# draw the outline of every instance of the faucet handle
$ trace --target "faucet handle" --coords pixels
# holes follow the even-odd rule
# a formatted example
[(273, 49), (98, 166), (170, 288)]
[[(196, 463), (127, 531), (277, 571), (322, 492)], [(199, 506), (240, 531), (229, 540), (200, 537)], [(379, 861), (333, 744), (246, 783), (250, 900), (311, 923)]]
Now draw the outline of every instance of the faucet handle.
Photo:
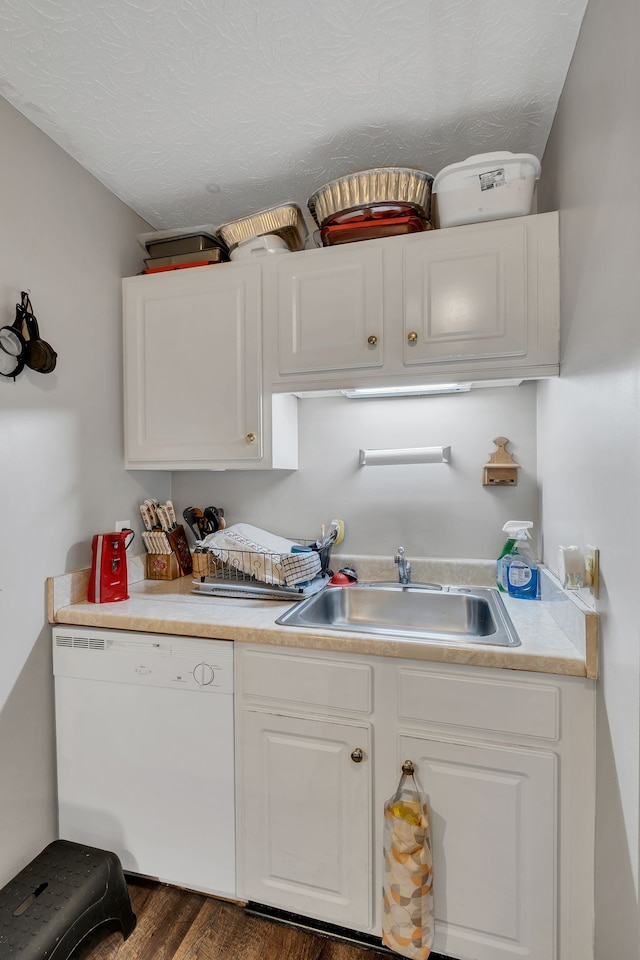
[(405, 556), (405, 550), (403, 546), (399, 546), (397, 549), (397, 553), (394, 557), (394, 562), (397, 564), (403, 560)]

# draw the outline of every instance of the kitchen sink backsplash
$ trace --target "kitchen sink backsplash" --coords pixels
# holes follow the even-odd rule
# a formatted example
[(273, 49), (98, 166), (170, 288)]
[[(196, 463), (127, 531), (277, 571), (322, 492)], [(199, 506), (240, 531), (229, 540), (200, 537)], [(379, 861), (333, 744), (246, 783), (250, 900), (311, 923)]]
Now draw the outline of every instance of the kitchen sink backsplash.
[[(407, 556), (411, 566), (411, 580), (416, 583), (423, 582), (439, 584), (453, 584), (473, 586), (496, 586), (496, 566), (493, 560), (423, 558)], [(392, 556), (381, 557), (333, 553), (330, 565), (333, 571), (349, 566), (354, 568), (360, 580), (387, 581), (398, 581), (398, 569)]]
[[(223, 504), (228, 523), (246, 522), (289, 538), (316, 538), (321, 524), (339, 516), (345, 521), (345, 553), (391, 557), (401, 543), (409, 556), (497, 558), (503, 543), (502, 526), (511, 517), (527, 517), (539, 528), (539, 496), (536, 456), (536, 384), (529, 382), (516, 387), (487, 388), (460, 395), (384, 400), (350, 400), (343, 397), (307, 398), (299, 400), (299, 467), (297, 471), (172, 472), (171, 496), (179, 515), (188, 504)], [(382, 449), (410, 447), (451, 445), (451, 463), (359, 466), (359, 449)], [(497, 436), (509, 437), (513, 454), (521, 466), (516, 486), (505, 488), (482, 486), (482, 472)]]

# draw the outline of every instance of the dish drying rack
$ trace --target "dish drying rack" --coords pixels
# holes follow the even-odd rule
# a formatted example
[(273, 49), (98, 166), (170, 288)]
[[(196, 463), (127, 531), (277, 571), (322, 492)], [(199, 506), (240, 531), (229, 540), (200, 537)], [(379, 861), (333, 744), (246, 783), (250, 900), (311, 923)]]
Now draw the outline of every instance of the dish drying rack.
[(321, 565), (320, 572), (308, 583), (289, 586), (267, 583), (247, 571), (252, 569), (264, 572), (275, 579), (282, 577), (283, 570), (279, 555), (268, 552), (216, 549), (216, 554), (206, 548), (193, 553), (193, 573), (199, 578), (193, 580), (192, 593), (211, 596), (240, 597), (247, 599), (301, 600), (319, 591), (331, 575), (329, 566), (332, 543), (318, 549), (316, 540), (292, 538), (299, 546), (308, 547), (319, 554)]

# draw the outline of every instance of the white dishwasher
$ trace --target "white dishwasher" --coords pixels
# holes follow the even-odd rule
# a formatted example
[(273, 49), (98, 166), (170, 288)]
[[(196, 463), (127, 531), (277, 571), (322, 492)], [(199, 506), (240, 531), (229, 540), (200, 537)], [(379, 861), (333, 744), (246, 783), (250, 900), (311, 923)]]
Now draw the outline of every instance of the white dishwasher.
[(233, 643), (71, 626), (53, 627), (59, 824), (59, 837), (113, 851), (120, 857), (124, 870), (193, 889), (232, 898), (236, 896), (235, 869), (234, 739), (233, 700)]

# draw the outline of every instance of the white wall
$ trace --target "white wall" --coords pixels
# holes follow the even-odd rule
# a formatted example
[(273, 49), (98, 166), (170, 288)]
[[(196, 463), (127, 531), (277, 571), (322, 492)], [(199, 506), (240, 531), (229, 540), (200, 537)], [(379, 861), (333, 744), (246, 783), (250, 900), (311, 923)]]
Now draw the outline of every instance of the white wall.
[[(173, 473), (172, 486), (173, 501), (181, 513), (185, 506), (223, 506), (229, 522), (245, 521), (285, 535), (314, 538), (322, 525), (335, 517), (345, 520), (346, 534), (342, 552), (352, 554), (392, 555), (401, 543), (410, 556), (494, 558), (505, 541), (501, 526), (510, 518), (538, 520), (538, 499), (535, 426), (536, 383), (525, 383), (518, 387), (484, 388), (467, 394), (422, 398), (364, 401), (336, 397), (299, 400), (299, 471), (287, 472)], [(451, 464), (359, 466), (359, 448), (384, 448), (452, 445)], [(482, 468), (495, 448), (494, 437), (509, 437), (509, 449), (521, 466), (517, 487), (482, 487)]]
[(597, 958), (629, 960), (640, 957), (638, 903), (640, 616), (640, 441), (640, 177), (637, 170), (640, 153), (640, 28), (638, 0), (590, 0), (543, 164), (543, 176), (539, 190), (539, 210), (560, 209), (561, 266), (562, 367), (560, 380), (542, 384), (539, 393), (539, 459), (546, 560), (554, 567), (558, 544), (595, 544), (601, 549), (602, 591), (597, 607), (601, 620), (601, 680), (599, 684), (597, 730), (596, 929)]
[(91, 534), (113, 528), (115, 519), (136, 519), (137, 504), (151, 493), (164, 500), (169, 492), (169, 475), (125, 473), (122, 456), (122, 419), (120, 278), (141, 268), (135, 234), (149, 227), (6, 102), (0, 100), (0, 325), (12, 324), (22, 289), (29, 289), (41, 336), (59, 353), (56, 370), (47, 376), (27, 370), (14, 382), (0, 377), (0, 501), (2, 505), (0, 568), (0, 886), (56, 835), (54, 777), (53, 686), (51, 673), (50, 630), (46, 625), (45, 578), (89, 565)]

